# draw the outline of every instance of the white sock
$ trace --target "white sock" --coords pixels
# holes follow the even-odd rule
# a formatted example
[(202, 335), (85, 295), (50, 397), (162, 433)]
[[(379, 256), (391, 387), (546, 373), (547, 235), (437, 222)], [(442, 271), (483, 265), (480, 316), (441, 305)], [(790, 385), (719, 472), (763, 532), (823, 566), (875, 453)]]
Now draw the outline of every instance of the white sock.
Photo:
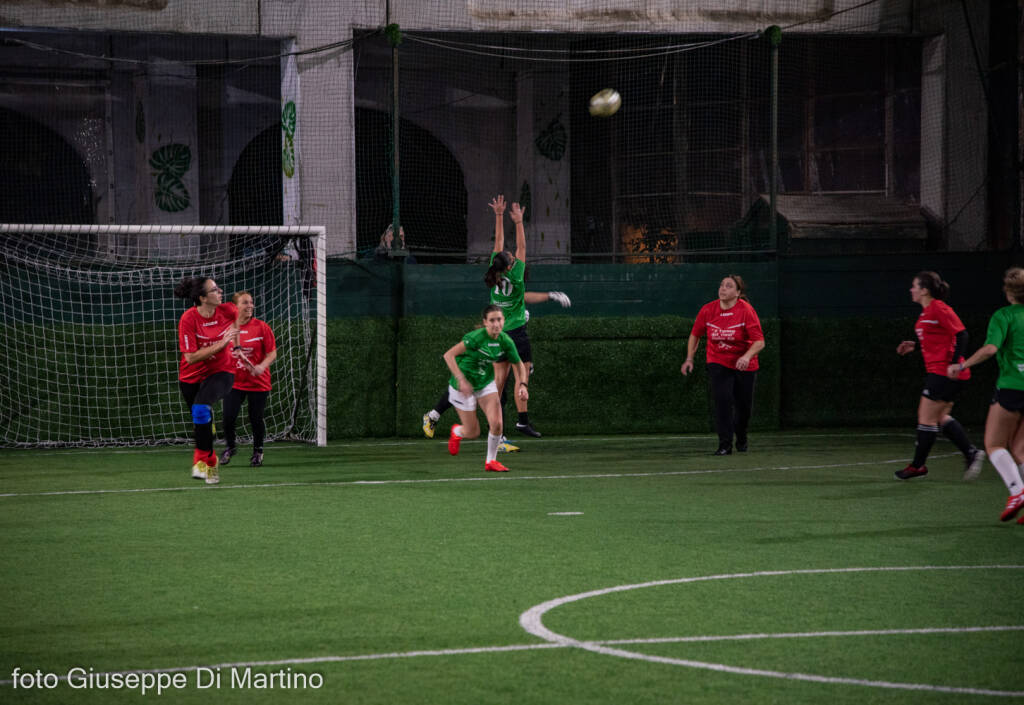
[(440, 415), (436, 410), (432, 409), (428, 412), (428, 417), (433, 420), (435, 421), (439, 420), (440, 416)]
[(1010, 494), (1014, 495), (1018, 494), (1024, 490), (1024, 481), (1022, 481), (1021, 472), (1009, 451), (1003, 448), (999, 448), (989, 455), (989, 460), (1002, 478)]
[(487, 441), (487, 455), (486, 459), (488, 463), (496, 459), (499, 445), (501, 441), (501, 435), (493, 435), (489, 431)]

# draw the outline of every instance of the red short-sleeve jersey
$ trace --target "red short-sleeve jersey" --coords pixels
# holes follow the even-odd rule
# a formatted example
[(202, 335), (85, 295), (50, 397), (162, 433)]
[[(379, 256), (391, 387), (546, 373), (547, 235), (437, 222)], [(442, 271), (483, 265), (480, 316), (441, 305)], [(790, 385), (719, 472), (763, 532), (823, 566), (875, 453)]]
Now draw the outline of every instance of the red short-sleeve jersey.
[[(691, 333), (696, 338), (707, 336), (707, 362), (719, 364), (735, 370), (737, 360), (746, 353), (754, 341), (763, 340), (764, 336), (758, 316), (752, 306), (746, 300), (740, 299), (729, 310), (723, 310), (719, 300), (709, 302), (700, 309)], [(747, 371), (755, 371), (759, 367), (757, 355), (751, 358)]]
[[(956, 346), (955, 335), (966, 328), (950, 306), (943, 301), (936, 299), (923, 309), (915, 325), (915, 332), (918, 338), (925, 364), (926, 372), (945, 376), (949, 365), (958, 361), (951, 360)], [(965, 380), (970, 378), (970, 369), (959, 374), (959, 379)]]
[(188, 363), (185, 358), (185, 353), (192, 353), (217, 343), (236, 320), (238, 313), (234, 303), (222, 303), (216, 307), (213, 316), (205, 318), (200, 314), (196, 306), (191, 307), (181, 316), (178, 329), (179, 341), (179, 348), (182, 354), (179, 365), (179, 381), (193, 383), (201, 382), (216, 373), (224, 371), (234, 372), (234, 361), (231, 357), (230, 345), (208, 358), (196, 363)]
[[(272, 330), (269, 325), (259, 319), (253, 318), (241, 328), (239, 338), (240, 350), (253, 365), (260, 364), (270, 352), (276, 349), (276, 341)], [(271, 391), (271, 373), (269, 368), (257, 378), (252, 374), (239, 355), (235, 360), (235, 373), (234, 388), (244, 391)]]

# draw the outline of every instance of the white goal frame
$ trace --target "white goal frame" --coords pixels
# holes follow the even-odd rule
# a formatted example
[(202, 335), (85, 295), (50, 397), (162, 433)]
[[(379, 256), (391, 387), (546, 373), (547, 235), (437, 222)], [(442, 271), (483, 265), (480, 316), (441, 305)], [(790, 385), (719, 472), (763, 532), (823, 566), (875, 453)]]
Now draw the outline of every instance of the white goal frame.
[[(63, 224), (0, 224), (0, 235), (40, 235), (74, 236), (89, 235), (95, 237), (97, 246), (92, 258), (96, 261), (117, 264), (121, 259), (117, 246), (117, 237), (146, 235), (183, 237), (190, 236), (206, 236), (226, 241), (233, 236), (250, 236), (311, 237), (315, 262), (315, 371), (315, 442), (317, 446), (327, 446), (327, 353), (326, 230), (325, 226), (213, 226), (191, 225), (85, 225)], [(173, 262), (180, 265), (193, 264), (201, 270), (202, 264), (186, 254), (177, 258), (163, 259), (163, 263)], [(4, 305), (2, 283), (0, 283), (0, 305)]]

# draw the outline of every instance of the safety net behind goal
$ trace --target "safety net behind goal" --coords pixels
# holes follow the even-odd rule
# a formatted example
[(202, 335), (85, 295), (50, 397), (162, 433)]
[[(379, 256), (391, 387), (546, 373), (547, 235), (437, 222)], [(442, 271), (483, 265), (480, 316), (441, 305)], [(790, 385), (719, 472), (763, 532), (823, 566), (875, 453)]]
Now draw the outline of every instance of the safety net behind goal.
[[(267, 438), (325, 443), (325, 309), (322, 229), (309, 227), (94, 226), (46, 225), (0, 225), (0, 344), (5, 352), (0, 369), (0, 447), (142, 445), (191, 442), (192, 421), (178, 385), (178, 320), (193, 302), (173, 297), (174, 286), (185, 277), (201, 276), (215, 279), (228, 301), (234, 292), (249, 291), (255, 300), (255, 317), (266, 322), (275, 333), (278, 356), (271, 369), (273, 386), (266, 408)], [(238, 433), (243, 442), (250, 431), (243, 413)]]

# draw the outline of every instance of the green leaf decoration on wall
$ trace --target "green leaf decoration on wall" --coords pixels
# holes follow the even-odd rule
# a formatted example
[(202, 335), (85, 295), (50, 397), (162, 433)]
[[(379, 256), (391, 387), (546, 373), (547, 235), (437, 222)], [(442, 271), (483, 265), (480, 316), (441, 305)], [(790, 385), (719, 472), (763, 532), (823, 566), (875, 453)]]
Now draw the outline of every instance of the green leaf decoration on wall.
[(283, 131), (286, 137), (294, 138), (296, 127), (296, 122), (297, 118), (296, 111), (296, 107), (294, 101), (288, 100), (283, 107), (281, 123)]
[(155, 199), (158, 208), (167, 212), (179, 212), (185, 210), (190, 204), (189, 194), (183, 182), (176, 176), (166, 173), (162, 173), (157, 176)]
[(294, 176), (295, 168), (295, 152), (293, 138), (285, 136), (283, 140), (282, 155), (282, 168), (286, 177), (291, 178)]
[(166, 212), (179, 212), (189, 207), (191, 198), (181, 178), (191, 167), (191, 150), (187, 145), (176, 143), (160, 146), (150, 158), (149, 163), (154, 170), (155, 186), (154, 194), (157, 207)]
[(191, 162), (191, 150), (187, 145), (175, 143), (159, 146), (150, 159), (150, 164), (158, 173), (168, 173), (180, 178), (189, 170)]
[(530, 187), (527, 181), (524, 181), (521, 188), (518, 201), (524, 213), (523, 218), (524, 223), (529, 223), (531, 218), (532, 207), (532, 199)]
[(540, 132), (535, 140), (535, 144), (539, 152), (546, 158), (553, 161), (560, 161), (566, 150), (568, 138), (566, 129), (560, 120), (561, 113), (549, 122), (547, 126)]
[(286, 177), (293, 178), (295, 171), (295, 155), (294, 138), (296, 127), (297, 117), (295, 105), (293, 101), (287, 101), (282, 110), (282, 117), (281, 121), (282, 129), (282, 169)]

